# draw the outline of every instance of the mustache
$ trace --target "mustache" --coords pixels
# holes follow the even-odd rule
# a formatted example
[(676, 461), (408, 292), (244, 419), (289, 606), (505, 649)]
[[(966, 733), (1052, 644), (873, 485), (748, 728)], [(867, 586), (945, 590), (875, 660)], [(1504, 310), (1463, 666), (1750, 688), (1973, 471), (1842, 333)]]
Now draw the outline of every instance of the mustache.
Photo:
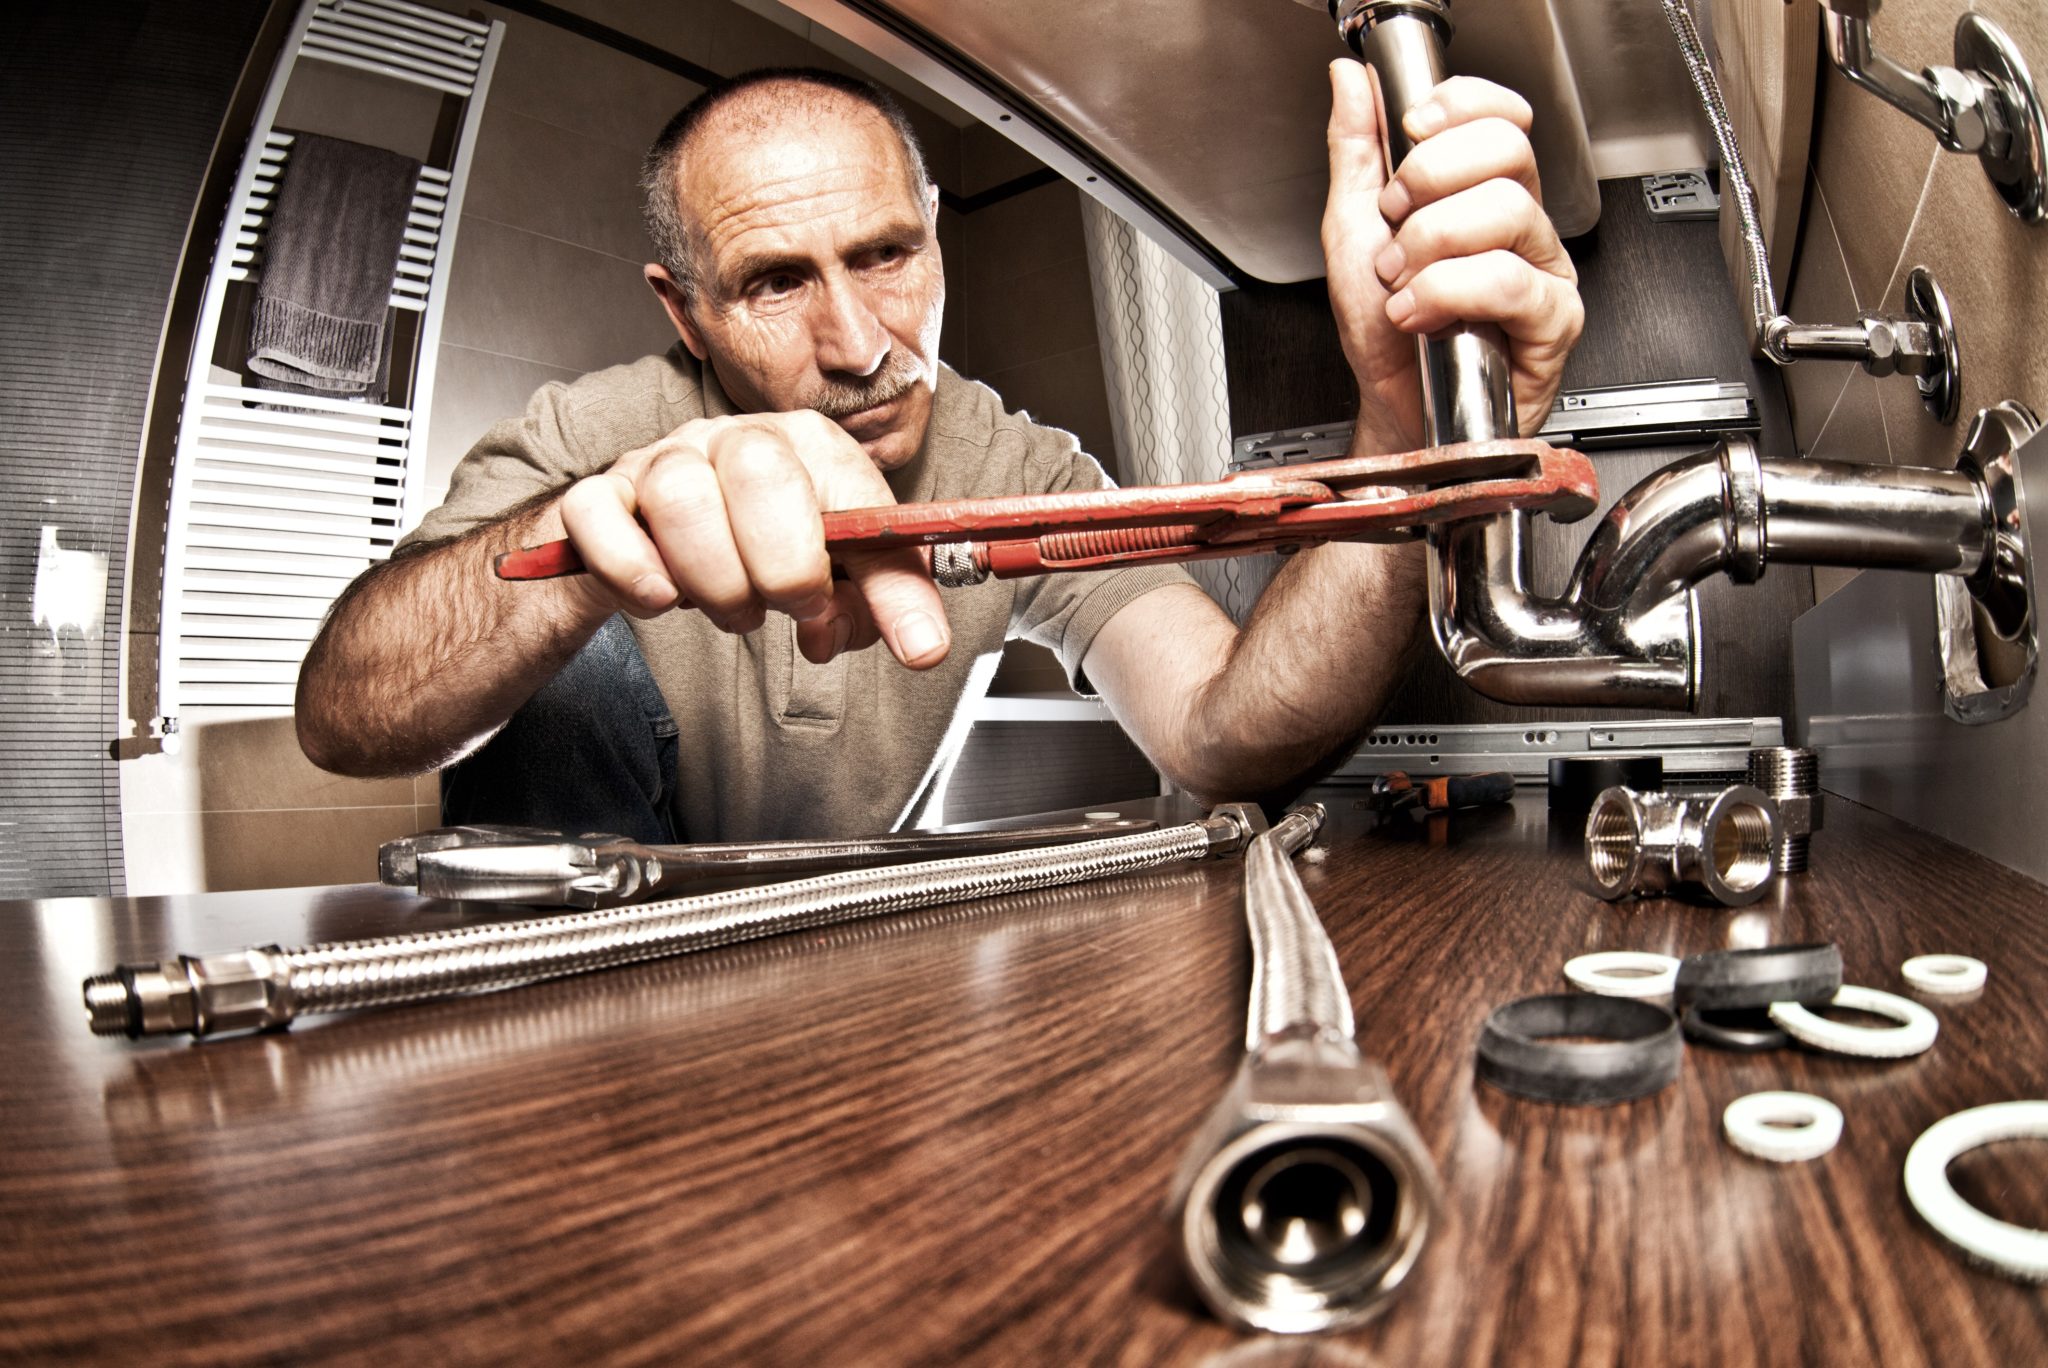
[(869, 408), (892, 401), (913, 387), (921, 377), (921, 368), (916, 358), (900, 349), (892, 348), (874, 372), (855, 381), (826, 380), (817, 391), (805, 398), (803, 406), (836, 420), (852, 416)]

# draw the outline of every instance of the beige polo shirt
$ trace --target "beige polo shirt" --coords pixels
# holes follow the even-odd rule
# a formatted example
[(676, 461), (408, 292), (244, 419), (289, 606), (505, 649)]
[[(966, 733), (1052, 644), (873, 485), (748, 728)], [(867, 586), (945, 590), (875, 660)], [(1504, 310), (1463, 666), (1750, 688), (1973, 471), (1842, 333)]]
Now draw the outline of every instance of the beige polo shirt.
[[(926, 672), (906, 670), (880, 645), (815, 666), (797, 651), (794, 621), (778, 613), (745, 638), (722, 633), (695, 611), (676, 611), (648, 621), (628, 619), (680, 731), (675, 822), (684, 841), (866, 835), (902, 826), (964, 741), (974, 707), (985, 694), (1006, 638), (1023, 637), (1053, 649), (1084, 693), (1081, 664), (1098, 630), (1125, 605), (1153, 589), (1194, 581), (1176, 566), (1157, 566), (1083, 574), (1059, 574), (942, 590), (954, 642), (946, 660)], [(447, 499), (402, 544), (457, 536), (526, 499), (601, 470), (691, 419), (735, 412), (715, 381), (679, 344), (669, 352), (540, 389), (523, 416), (494, 425), (456, 467)], [(917, 456), (887, 477), (898, 500), (907, 502), (1100, 488), (1108, 478), (1071, 435), (1007, 412), (993, 391), (942, 367), (929, 434)]]

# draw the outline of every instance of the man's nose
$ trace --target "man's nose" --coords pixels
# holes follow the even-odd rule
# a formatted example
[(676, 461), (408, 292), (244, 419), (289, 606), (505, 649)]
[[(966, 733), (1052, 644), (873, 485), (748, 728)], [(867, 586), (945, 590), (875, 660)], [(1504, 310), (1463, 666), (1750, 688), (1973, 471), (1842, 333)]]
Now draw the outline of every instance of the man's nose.
[(872, 374), (883, 362), (891, 348), (890, 336), (857, 282), (843, 277), (830, 280), (818, 298), (812, 329), (819, 370), (862, 377)]

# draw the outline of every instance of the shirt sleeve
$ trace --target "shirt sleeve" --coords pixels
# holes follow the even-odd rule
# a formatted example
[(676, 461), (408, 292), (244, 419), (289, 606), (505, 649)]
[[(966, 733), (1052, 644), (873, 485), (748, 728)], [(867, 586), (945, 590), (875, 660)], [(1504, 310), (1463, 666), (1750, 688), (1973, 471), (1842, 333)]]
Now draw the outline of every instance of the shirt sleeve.
[(454, 538), (496, 518), (530, 498), (560, 488), (603, 467), (620, 453), (594, 450), (590, 442), (579, 439), (576, 413), (582, 405), (573, 385), (552, 381), (533, 394), (523, 415), (497, 423), (486, 432), (455, 467), (445, 501), (427, 513), (418, 526), (398, 543), (397, 549)]
[[(1059, 573), (1022, 579), (1013, 602), (1010, 633), (1055, 651), (1075, 692), (1087, 697), (1097, 696), (1081, 667), (1097, 633), (1125, 606), (1154, 590), (1177, 585), (1200, 586), (1178, 564), (1159, 564), (1108, 571)], [(1079, 491), (1115, 487), (1098, 462), (1081, 451), (1072, 435), (1053, 428), (1035, 428), (1026, 466), (1034, 494)]]

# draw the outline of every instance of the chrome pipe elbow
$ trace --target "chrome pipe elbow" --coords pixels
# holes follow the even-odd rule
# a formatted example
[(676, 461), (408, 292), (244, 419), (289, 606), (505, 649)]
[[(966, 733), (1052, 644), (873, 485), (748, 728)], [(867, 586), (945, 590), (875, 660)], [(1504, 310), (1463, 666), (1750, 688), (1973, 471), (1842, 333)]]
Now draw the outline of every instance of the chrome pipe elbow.
[(1755, 583), (1770, 562), (1894, 569), (1971, 577), (1994, 552), (1998, 527), (1982, 477), (1970, 470), (1948, 471), (1839, 462), (1763, 460), (1748, 439), (1730, 434), (1719, 445), (1658, 470), (1615, 501), (1584, 546), (1564, 596), (1547, 601), (1529, 591), (1528, 549), (1519, 522), (1495, 518), (1442, 528), (1431, 534), (1430, 620), (1436, 644), (1463, 680), (1483, 694), (1511, 703), (1684, 709), (1696, 699), (1701, 664), (1695, 586), (1715, 573), (1741, 584)]

